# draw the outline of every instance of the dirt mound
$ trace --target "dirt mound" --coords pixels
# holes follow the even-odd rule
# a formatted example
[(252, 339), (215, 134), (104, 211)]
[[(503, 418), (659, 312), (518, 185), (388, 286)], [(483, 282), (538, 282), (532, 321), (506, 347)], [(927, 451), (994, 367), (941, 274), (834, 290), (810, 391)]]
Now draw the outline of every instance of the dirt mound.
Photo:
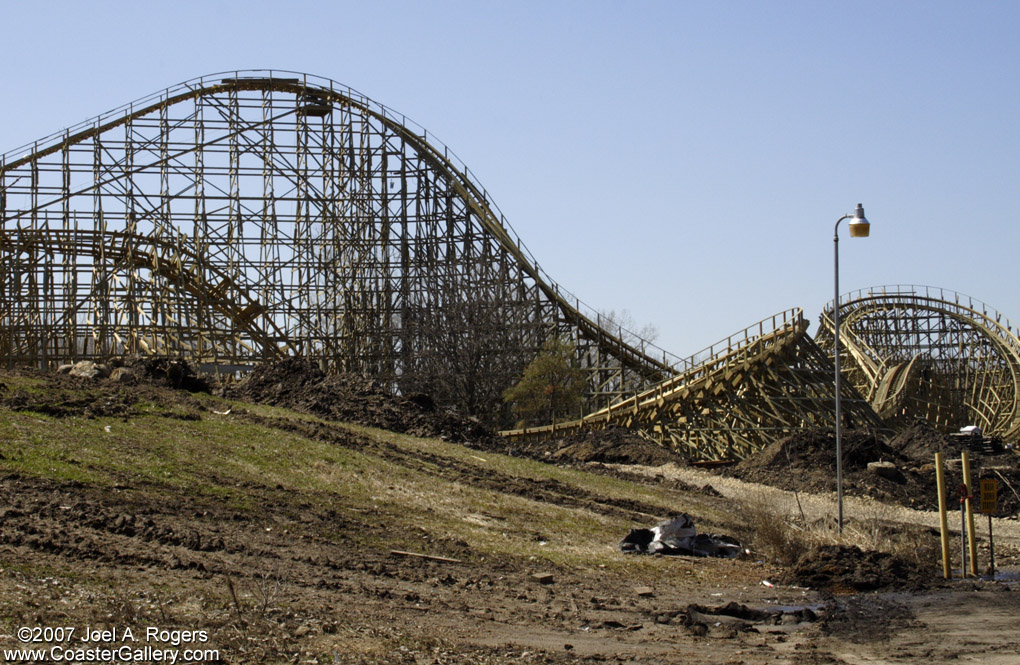
[(236, 386), (225, 390), (224, 397), (289, 408), (332, 420), (364, 425), (424, 437), (435, 437), (454, 442), (476, 442), (492, 439), (492, 433), (477, 421), (438, 407), (428, 395), (416, 394), (403, 397), (394, 395), (372, 379), (352, 373), (328, 375), (301, 358), (287, 358), (282, 360), (261, 365)]
[[(5, 371), (6, 376), (29, 379), (39, 383), (30, 389), (17, 382), (11, 386), (0, 382), (0, 406), (15, 411), (30, 411), (58, 418), (78, 418), (129, 417), (137, 415), (146, 408), (144, 404), (156, 404), (163, 407), (162, 416), (187, 420), (198, 420), (212, 405), (201, 401), (185, 390), (167, 389), (166, 376), (157, 372), (150, 378), (138, 378), (140, 374), (127, 370), (130, 380), (97, 377), (91, 378), (29, 368)], [(197, 385), (183, 381), (177, 385)], [(119, 366), (111, 376), (116, 376)]]
[(889, 553), (874, 551), (864, 551), (859, 548), (840, 545), (819, 545), (804, 553), (794, 566), (786, 570), (780, 579), (781, 583), (838, 593), (847, 593), (882, 590), (920, 590), (933, 587), (938, 582), (931, 570), (923, 569), (916, 564)]
[(901, 431), (889, 440), (889, 446), (903, 456), (919, 463), (931, 463), (936, 452), (942, 452), (949, 456), (959, 456), (961, 451), (968, 448), (963, 442), (938, 431), (927, 421), (919, 420), (907, 429)]
[[(760, 452), (721, 472), (745, 481), (760, 483), (792, 491), (831, 492), (836, 490), (836, 461), (834, 433), (830, 430), (808, 430), (795, 434), (771, 444)], [(932, 473), (932, 487), (928, 490), (924, 480), (916, 470), (903, 468), (905, 459), (873, 433), (861, 430), (852, 430), (844, 433), (842, 440), (844, 492), (891, 501), (912, 507), (928, 509), (931, 505), (938, 506)], [(893, 463), (892, 472), (881, 475), (868, 470), (868, 463), (881, 461)]]
[[(846, 431), (842, 439), (844, 487), (846, 493), (895, 503), (916, 509), (938, 510), (938, 499), (933, 454), (939, 450), (946, 454), (947, 487), (956, 488), (961, 481), (959, 458), (962, 450), (970, 450), (973, 485), (981, 477), (993, 477), (1001, 481), (999, 516), (1016, 514), (1020, 509), (1020, 496), (1011, 488), (1020, 488), (1020, 472), (1016, 454), (1010, 451), (999, 455), (980, 454), (964, 440), (942, 434), (926, 422), (920, 421), (885, 442), (879, 435), (861, 430)], [(732, 467), (720, 470), (722, 474), (791, 491), (830, 492), (836, 489), (835, 441), (833, 431), (807, 430), (778, 441)], [(885, 463), (868, 468), (871, 462)], [(949, 502), (955, 501), (955, 491)]]
[(92, 418), (122, 416), (132, 413), (138, 399), (137, 395), (124, 392), (110, 392), (88, 387), (84, 388), (76, 386), (65, 388), (68, 383), (92, 384), (91, 380), (72, 377), (60, 377), (62, 385), (54, 385), (44, 392), (32, 392), (19, 388), (9, 390), (0, 383), (0, 406), (14, 411), (30, 411), (59, 418), (74, 417)]
[(671, 462), (683, 461), (682, 457), (676, 453), (640, 437), (636, 433), (621, 427), (612, 427), (605, 430), (584, 432), (565, 437), (557, 442), (561, 447), (550, 456), (555, 460), (565, 459), (581, 462), (597, 462), (619, 464), (635, 464), (653, 466), (659, 466)]
[[(165, 387), (193, 392), (210, 392), (210, 385), (207, 380), (198, 374), (190, 363), (183, 359), (158, 356), (154, 357), (141, 357), (133, 356), (111, 363), (115, 368), (110, 376), (111, 380), (126, 382), (133, 380), (161, 387)], [(133, 379), (124, 380), (120, 378), (122, 374), (118, 369), (128, 373)]]
[(494, 440), (491, 449), (495, 452), (528, 457), (542, 461), (565, 464), (576, 463), (632, 464), (636, 465), (659, 466), (668, 463), (686, 464), (688, 460), (681, 455), (638, 436), (635, 432), (619, 426), (611, 426), (601, 430), (584, 430), (556, 438), (540, 440), (511, 442), (500, 439)]
[[(825, 491), (835, 488), (836, 462), (834, 433), (830, 431), (817, 429), (800, 432), (780, 440), (723, 472), (746, 481), (763, 483), (790, 489)], [(870, 462), (885, 461), (900, 461), (900, 456), (873, 433), (861, 430), (852, 430), (844, 433), (841, 444), (843, 453), (843, 477), (863, 477), (868, 474), (867, 467)]]

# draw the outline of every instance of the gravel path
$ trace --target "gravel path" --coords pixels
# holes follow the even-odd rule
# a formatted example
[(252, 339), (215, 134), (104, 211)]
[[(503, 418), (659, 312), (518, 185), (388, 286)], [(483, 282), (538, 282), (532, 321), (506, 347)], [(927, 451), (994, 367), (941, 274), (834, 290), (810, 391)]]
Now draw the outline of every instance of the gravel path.
[[(836, 492), (825, 494), (797, 493), (715, 474), (704, 470), (668, 464), (660, 467), (620, 466), (627, 471), (678, 480), (696, 487), (710, 485), (725, 497), (736, 500), (766, 503), (790, 516), (799, 516), (802, 512), (809, 522), (828, 517), (835, 524), (836, 508)], [(939, 515), (937, 511), (921, 511), (860, 497), (844, 495), (844, 518), (845, 530), (865, 535), (870, 525), (878, 521), (920, 525), (939, 529)], [(993, 518), (994, 537), (997, 546), (1006, 544), (1020, 548), (1020, 523), (1015, 519)], [(987, 516), (975, 513), (975, 524), (978, 535), (982, 540), (987, 537)], [(949, 530), (958, 532), (960, 524), (959, 510), (950, 505)], [(1000, 485), (1000, 492), (1009, 491)]]

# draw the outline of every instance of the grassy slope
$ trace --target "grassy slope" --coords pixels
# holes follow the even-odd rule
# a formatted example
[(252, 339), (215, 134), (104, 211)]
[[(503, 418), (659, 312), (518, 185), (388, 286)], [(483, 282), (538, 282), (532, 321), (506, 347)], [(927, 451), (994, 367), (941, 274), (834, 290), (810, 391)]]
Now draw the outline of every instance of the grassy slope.
[[(419, 537), (401, 536), (423, 529), (435, 537), (464, 540), (474, 553), (532, 557), (558, 565), (588, 567), (596, 562), (640, 576), (653, 573), (657, 563), (617, 554), (616, 543), (633, 526), (646, 526), (679, 509), (694, 514), (702, 531), (726, 526), (729, 519), (715, 503), (667, 489), (467, 448), (431, 439), (421, 439), (368, 428), (347, 427), (357, 437), (401, 452), (407, 459), (428, 458), (416, 465), (378, 455), (371, 445), (358, 450), (256, 423), (260, 418), (315, 424), (313, 417), (270, 407), (225, 402), (208, 396), (195, 396), (207, 408), (196, 421), (187, 419), (192, 411), (174, 404), (143, 402), (135, 405), (131, 417), (55, 417), (35, 412), (0, 409), (0, 472), (118, 487), (140, 492), (179, 492), (257, 516), (265, 489), (274, 491), (273, 497), (292, 496), (295, 507), (307, 501), (348, 514), (370, 513), (392, 525), (387, 541), (365, 545), (421, 550)], [(556, 483), (579, 493), (637, 502), (655, 510), (613, 514), (529, 498), (472, 482), (471, 475), (527, 479)], [(46, 389), (38, 378), (5, 378), (8, 390), (38, 391)], [(462, 478), (450, 478), (436, 472), (448, 463), (468, 470)], [(350, 538), (351, 534), (321, 534), (327, 538)], [(214, 413), (231, 407), (229, 416)]]

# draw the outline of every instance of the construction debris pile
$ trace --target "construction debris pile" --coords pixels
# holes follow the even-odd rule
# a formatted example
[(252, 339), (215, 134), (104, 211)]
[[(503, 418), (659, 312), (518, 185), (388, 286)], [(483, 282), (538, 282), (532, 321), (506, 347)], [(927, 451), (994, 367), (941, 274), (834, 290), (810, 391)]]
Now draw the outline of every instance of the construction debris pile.
[(665, 521), (650, 529), (632, 529), (619, 545), (621, 551), (626, 553), (697, 556), (704, 557), (735, 558), (743, 552), (739, 542), (727, 536), (698, 534), (692, 517), (684, 512), (675, 518)]
[(223, 389), (223, 397), (289, 408), (332, 420), (374, 427), (416, 436), (441, 438), (453, 442), (474, 442), (490, 440), (494, 435), (478, 421), (437, 406), (430, 396), (421, 393), (404, 396), (394, 395), (377, 382), (362, 375), (350, 374), (326, 374), (303, 359), (291, 357), (259, 366), (237, 385)]

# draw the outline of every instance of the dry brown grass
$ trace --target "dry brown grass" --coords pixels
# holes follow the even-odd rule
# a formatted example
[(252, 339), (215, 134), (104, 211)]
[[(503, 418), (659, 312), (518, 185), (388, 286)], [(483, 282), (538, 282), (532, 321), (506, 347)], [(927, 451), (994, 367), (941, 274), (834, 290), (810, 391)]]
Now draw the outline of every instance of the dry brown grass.
[[(788, 495), (760, 492), (749, 498), (738, 501), (739, 515), (746, 523), (747, 532), (750, 537), (746, 545), (760, 556), (784, 566), (794, 565), (800, 557), (816, 545), (833, 545), (856, 546), (861, 549), (887, 552), (923, 566), (935, 567), (938, 562), (939, 545), (937, 534), (928, 528), (897, 522), (892, 519), (893, 507), (877, 502), (866, 504), (867, 511), (845, 522), (843, 533), (839, 532), (836, 522), (827, 516), (812, 520), (805, 518), (804, 513), (790, 508)], [(794, 497), (794, 501), (799, 503), (799, 497)]]

